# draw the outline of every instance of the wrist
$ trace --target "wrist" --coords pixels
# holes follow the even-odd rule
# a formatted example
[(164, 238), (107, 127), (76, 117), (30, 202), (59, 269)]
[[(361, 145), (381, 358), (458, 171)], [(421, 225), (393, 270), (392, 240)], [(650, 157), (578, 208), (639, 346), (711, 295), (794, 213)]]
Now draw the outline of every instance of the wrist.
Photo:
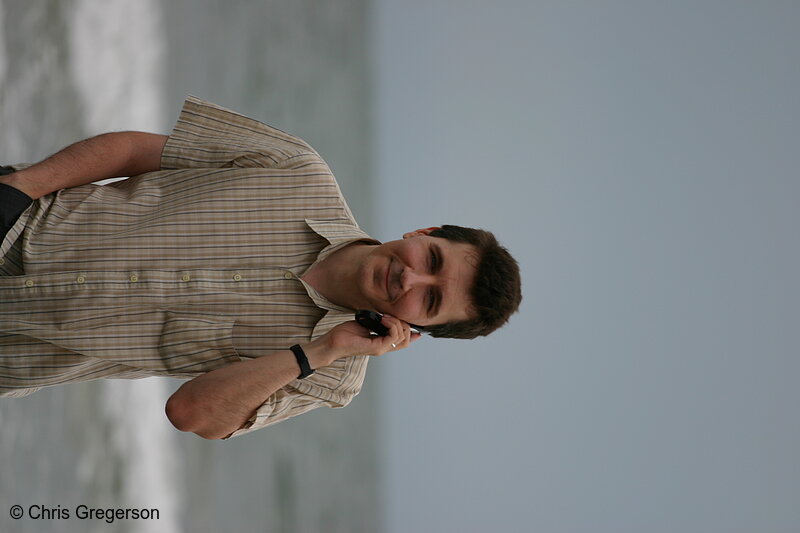
[(10, 174), (4, 175), (0, 178), (0, 183), (10, 186), (22, 192), (28, 196), (34, 201), (44, 195), (33, 189), (33, 184), (25, 179), (27, 172), (23, 169)]
[(300, 345), (305, 353), (310, 365), (311, 369), (317, 370), (316, 369), (330, 365), (337, 359), (338, 359), (328, 345), (322, 339), (324, 338), (320, 338), (310, 342), (301, 344)]

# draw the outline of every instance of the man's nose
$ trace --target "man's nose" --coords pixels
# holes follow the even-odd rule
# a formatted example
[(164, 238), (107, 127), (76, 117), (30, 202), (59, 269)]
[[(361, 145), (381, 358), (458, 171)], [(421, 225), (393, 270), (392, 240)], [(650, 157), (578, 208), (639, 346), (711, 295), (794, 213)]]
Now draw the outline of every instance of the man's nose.
[(426, 272), (420, 272), (406, 267), (401, 276), (401, 284), (404, 292), (418, 286), (426, 286), (432, 284), (434, 280), (434, 276)]

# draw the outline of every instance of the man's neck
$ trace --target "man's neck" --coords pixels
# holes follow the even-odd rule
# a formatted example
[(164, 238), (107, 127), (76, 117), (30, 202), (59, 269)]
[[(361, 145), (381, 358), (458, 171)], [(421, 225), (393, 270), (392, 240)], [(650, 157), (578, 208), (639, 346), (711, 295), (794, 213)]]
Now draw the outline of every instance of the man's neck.
[(310, 285), (332, 303), (345, 307), (356, 309), (363, 305), (359, 298), (358, 283), (358, 275), (359, 267), (364, 258), (370, 253), (373, 246), (362, 242), (355, 242), (336, 251), (309, 269), (301, 278)]

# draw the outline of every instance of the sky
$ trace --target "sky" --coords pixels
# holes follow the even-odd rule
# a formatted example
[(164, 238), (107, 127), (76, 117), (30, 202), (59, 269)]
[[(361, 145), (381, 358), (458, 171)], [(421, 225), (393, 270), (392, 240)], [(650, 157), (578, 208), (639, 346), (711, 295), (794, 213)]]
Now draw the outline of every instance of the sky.
[(379, 236), (388, 240), (416, 228), (452, 223), (490, 229), (521, 263), (524, 302), (507, 326), (489, 337), (473, 341), (423, 340), (370, 366), (383, 376), (384, 524), (388, 533), (456, 531), (629, 532), (785, 532), (800, 524), (800, 424), (797, 417), (800, 334), (798, 224), (800, 120), (800, 3), (788, 1), (554, 2), (376, 1), (373, 40)]

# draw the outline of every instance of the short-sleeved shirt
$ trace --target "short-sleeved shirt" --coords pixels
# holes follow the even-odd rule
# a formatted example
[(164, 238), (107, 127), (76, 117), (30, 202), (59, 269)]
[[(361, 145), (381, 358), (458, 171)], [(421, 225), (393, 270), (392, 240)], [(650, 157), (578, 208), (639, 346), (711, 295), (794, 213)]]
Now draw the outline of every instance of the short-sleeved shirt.
[[(377, 243), (358, 227), (327, 164), (307, 143), (292, 135), (194, 97), (189, 97), (165, 146), (160, 170), (102, 186), (91, 184), (63, 190), (37, 199), (19, 218), (0, 245), (0, 395), (23, 396), (44, 386), (102, 378), (139, 378), (149, 376), (193, 377), (242, 359), (262, 356), (317, 338), (338, 324), (351, 319), (353, 311), (333, 304), (299, 278), (310, 266), (345, 246), (358, 241)], [(368, 356), (343, 358), (303, 380), (295, 380), (269, 397), (234, 437), (321, 406), (343, 407), (361, 390)]]

